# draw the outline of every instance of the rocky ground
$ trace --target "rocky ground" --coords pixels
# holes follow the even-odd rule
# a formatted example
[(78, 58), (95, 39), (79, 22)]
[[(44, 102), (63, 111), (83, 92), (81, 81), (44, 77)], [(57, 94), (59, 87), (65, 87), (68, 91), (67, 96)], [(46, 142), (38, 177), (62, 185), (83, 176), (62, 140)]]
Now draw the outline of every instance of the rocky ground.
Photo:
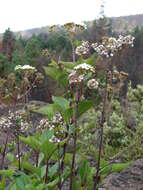
[(111, 174), (104, 180), (103, 187), (98, 190), (143, 190), (143, 159), (139, 159), (139, 160), (134, 161), (129, 168), (119, 173), (115, 173)]

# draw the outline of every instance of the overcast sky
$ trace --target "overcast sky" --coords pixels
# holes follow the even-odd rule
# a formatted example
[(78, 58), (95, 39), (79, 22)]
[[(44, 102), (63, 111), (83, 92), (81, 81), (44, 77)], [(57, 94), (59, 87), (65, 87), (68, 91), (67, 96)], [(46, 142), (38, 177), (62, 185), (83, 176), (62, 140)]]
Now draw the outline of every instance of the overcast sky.
[[(73, 21), (75, 22), (91, 20), (95, 19), (99, 13), (99, 8), (100, 0), (0, 0), (0, 32), (2, 32), (9, 27), (14, 31), (16, 31), (33, 28), (38, 27), (55, 24), (62, 24), (66, 22)], [(106, 0), (105, 8), (105, 12), (106, 16), (115, 16), (139, 14), (143, 13), (143, 0)]]

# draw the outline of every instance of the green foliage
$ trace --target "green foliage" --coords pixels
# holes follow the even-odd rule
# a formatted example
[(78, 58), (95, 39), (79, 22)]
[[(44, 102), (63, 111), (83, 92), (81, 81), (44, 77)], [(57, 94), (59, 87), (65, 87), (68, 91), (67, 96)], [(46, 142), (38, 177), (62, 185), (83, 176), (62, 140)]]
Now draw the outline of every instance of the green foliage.
[[(136, 89), (132, 89), (130, 84), (128, 92), (123, 104), (119, 96), (120, 87), (124, 84), (120, 80), (117, 87), (111, 78), (112, 74), (112, 64), (109, 59), (107, 74), (104, 68), (98, 68), (95, 74), (97, 59), (97, 53), (85, 59), (81, 58), (76, 62), (71, 62), (71, 55), (67, 62), (60, 59), (64, 57), (65, 50), (67, 54), (81, 42), (80, 40), (75, 40), (75, 33), (69, 31), (58, 34), (56, 30), (47, 37), (41, 36), (33, 36), (26, 42), (18, 40), (16, 45), (18, 49), (14, 50), (14, 44), (12, 44), (10, 51), (0, 55), (0, 73), (12, 71), (16, 65), (22, 64), (37, 65), (38, 59), (44, 59), (48, 56), (48, 61), (45, 65), (44, 69), (46, 76), (52, 78), (60, 87), (61, 92), (57, 95), (52, 95), (51, 103), (39, 108), (31, 110), (41, 114), (45, 120), (36, 124), (35, 132), (29, 133), (20, 133), (19, 127), (22, 123), (22, 117), (18, 116), (14, 113), (12, 118), (15, 122), (13, 125), (14, 130), (13, 134), (16, 140), (17, 146), (11, 147), (6, 143), (1, 149), (2, 156), (7, 158), (9, 162), (8, 169), (5, 171), (1, 165), (0, 175), (2, 178), (0, 185), (1, 189), (14, 190), (36, 190), (43, 190), (47, 189), (52, 190), (60, 189), (61, 186), (70, 179), (72, 179), (72, 189), (89, 190), (93, 189), (95, 176), (100, 176), (98, 183), (98, 187), (104, 178), (111, 173), (121, 171), (129, 166), (130, 162), (118, 163), (113, 162), (117, 155), (121, 152), (121, 157), (125, 160), (131, 160), (134, 153), (134, 158), (140, 158), (143, 154), (143, 148), (141, 144), (142, 135), (143, 103), (143, 89), (142, 85), (138, 85)], [(13, 97), (13, 104), (15, 105), (19, 95), (24, 94), (21, 100), (26, 99), (30, 88), (34, 88), (35, 84), (31, 87), (30, 82), (34, 80), (35, 73), (26, 70), (26, 76), (24, 73), (16, 75), (12, 74), (8, 76), (8, 80), (0, 80), (1, 95), (5, 98)], [(96, 25), (97, 33), (109, 33), (109, 24), (106, 19), (101, 20), (97, 23), (93, 23)], [(89, 64), (88, 68), (81, 68), (80, 72), (81, 81), (76, 78), (80, 73), (74, 67), (84, 62)], [(92, 77), (98, 84), (96, 89), (89, 88), (87, 82)], [(8, 30), (4, 37), (5, 44), (12, 39), (12, 33)], [(75, 78), (74, 82), (70, 84), (69, 75), (71, 72)], [(130, 116), (136, 117), (136, 122), (130, 125)], [(42, 48), (47, 48), (48, 55), (43, 54)], [(6, 85), (6, 90), (11, 89), (9, 95), (3, 90)], [(8, 71), (5, 70), (7, 64), (11, 64)], [(102, 25), (107, 26), (108, 29), (104, 28), (101, 32)], [(132, 151), (127, 151), (130, 146), (133, 147)], [(23, 155), (19, 153), (23, 150), (23, 146), (25, 151)], [(98, 158), (100, 158), (100, 164), (97, 168)], [(101, 137), (103, 137), (103, 144), (100, 144)], [(19, 156), (14, 156), (17, 150)], [(94, 70), (92, 74), (87, 71)], [(74, 24), (68, 23), (69, 27)], [(119, 88), (117, 93), (113, 92)], [(103, 125), (103, 136), (101, 128)], [(95, 69), (89, 69), (91, 66)], [(98, 153), (101, 152), (102, 156)]]

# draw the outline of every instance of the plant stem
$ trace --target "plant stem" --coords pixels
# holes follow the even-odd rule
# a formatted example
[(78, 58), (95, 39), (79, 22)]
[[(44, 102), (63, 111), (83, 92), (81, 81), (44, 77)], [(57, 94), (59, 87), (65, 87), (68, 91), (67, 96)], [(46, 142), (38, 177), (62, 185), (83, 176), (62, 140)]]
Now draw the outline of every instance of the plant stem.
[(46, 169), (45, 180), (45, 184), (46, 184), (48, 173), (48, 166), (49, 162), (48, 164), (49, 160), (47, 159), (46, 165)]
[(72, 160), (71, 170), (70, 181), (70, 185), (69, 190), (72, 190), (73, 181), (75, 166), (75, 159), (76, 153), (77, 139), (77, 130), (76, 132), (77, 126), (78, 112), (78, 107), (80, 96), (80, 90), (78, 85), (77, 83), (76, 90), (76, 103), (75, 107), (74, 122), (74, 133), (73, 137), (74, 141), (73, 153)]
[(21, 169), (21, 165), (20, 156), (21, 158), (20, 151), (20, 147), (19, 136), (17, 136), (17, 144), (18, 158), (18, 167), (20, 171)]
[[(67, 143), (65, 143), (63, 147), (63, 157), (62, 155), (63, 159), (62, 157), (61, 168), (62, 173), (63, 172), (64, 166), (64, 160), (67, 146)], [(65, 134), (65, 140), (68, 136), (69, 126), (68, 123), (66, 127), (67, 127), (67, 132)]]
[(58, 171), (59, 178), (58, 189), (61, 190), (61, 182), (62, 184), (61, 177), (61, 170), (60, 157), (60, 147), (58, 143), (58, 162), (59, 166)]
[(36, 167), (38, 167), (39, 154), (38, 152), (35, 152), (35, 157)]
[(7, 132), (6, 140), (4, 145), (4, 149), (2, 153), (2, 158), (1, 162), (0, 169), (3, 169), (5, 156), (6, 155), (6, 151), (8, 142), (8, 138), (9, 134)]
[(94, 186), (94, 190), (96, 190), (97, 185), (99, 180), (100, 163), (102, 150), (103, 140), (103, 135), (104, 133), (103, 128), (105, 120), (106, 109), (107, 93), (107, 79), (108, 81), (107, 77), (108, 71), (106, 68), (106, 75), (105, 73), (106, 77), (105, 75), (106, 79), (106, 84), (104, 92), (103, 103), (103, 108), (101, 117), (100, 126), (101, 131), (100, 138), (99, 150), (98, 154), (97, 169), (95, 177)]

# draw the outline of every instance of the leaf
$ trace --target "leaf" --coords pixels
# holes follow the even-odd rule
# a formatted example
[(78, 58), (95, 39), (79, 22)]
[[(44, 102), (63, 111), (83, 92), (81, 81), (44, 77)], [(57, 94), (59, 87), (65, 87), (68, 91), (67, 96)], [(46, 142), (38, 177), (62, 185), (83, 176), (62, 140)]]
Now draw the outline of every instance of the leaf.
[(79, 102), (78, 111), (78, 117), (79, 117), (87, 111), (92, 107), (94, 106), (94, 102), (92, 101), (86, 100), (82, 100), (84, 101)]
[(16, 180), (16, 184), (19, 190), (25, 190), (25, 186), (30, 183), (30, 179), (29, 176), (28, 176), (24, 174), (23, 174), (20, 176), (16, 177), (15, 182)]
[(118, 163), (112, 164), (112, 172), (119, 172), (129, 167), (130, 163), (129, 162), (127, 163)]
[(43, 106), (38, 109), (33, 110), (34, 112), (44, 115), (48, 117), (48, 119), (50, 119), (54, 116), (55, 112), (55, 105), (53, 104), (49, 104), (45, 106)]
[(80, 190), (81, 186), (79, 181), (78, 181), (75, 176), (74, 174), (73, 180), (72, 189), (75, 190)]
[(68, 82), (67, 77), (68, 77), (66, 71), (64, 71), (61, 69), (54, 67), (44, 67), (45, 71), (47, 76), (49, 76), (58, 82), (64, 87), (66, 87)]
[(65, 68), (69, 69), (73, 69), (76, 65), (72, 62), (68, 62), (60, 61), (60, 65), (61, 63)]
[(106, 176), (111, 172), (112, 168), (110, 165), (108, 165), (106, 166), (102, 168), (101, 167), (100, 174), (101, 175)]
[[(33, 174), (38, 174), (36, 175), (40, 176), (40, 168), (38, 168), (32, 165), (30, 162), (26, 161), (22, 161), (21, 163), (21, 167), (26, 170), (32, 173)], [(16, 161), (11, 164), (13, 166), (19, 167), (18, 166), (18, 161)]]
[(47, 140), (51, 139), (54, 134), (54, 131), (52, 130), (48, 130), (46, 131), (41, 135), (40, 139), (41, 143), (43, 143)]
[(13, 162), (14, 160), (14, 155), (10, 153), (6, 153), (8, 154), (6, 156), (9, 161)]
[(57, 147), (57, 145), (54, 145), (56, 144), (49, 142), (48, 140), (46, 141), (41, 145), (41, 149), (44, 154), (45, 158), (46, 159), (50, 159), (50, 158), (55, 151), (56, 151)]
[(46, 166), (45, 164), (42, 168), (41, 166), (41, 178), (43, 178), (45, 176), (46, 172)]
[(37, 152), (40, 151), (41, 145), (41, 144), (36, 138), (31, 136), (25, 137), (19, 136), (20, 141), (21, 141), (25, 144), (29, 145), (31, 148)]
[(44, 158), (44, 154), (42, 153), (40, 153), (39, 156), (38, 163), (38, 165), (39, 167), (42, 162)]
[(69, 108), (69, 104), (70, 104), (69, 100), (68, 100), (63, 97), (59, 97), (53, 96), (52, 99), (55, 105), (57, 105), (59, 107), (60, 111), (64, 111)]
[(3, 176), (0, 183), (0, 190), (5, 190), (5, 185), (6, 183), (5, 176)]
[[(84, 100), (80, 102), (79, 101), (78, 110), (78, 118), (80, 118), (85, 112), (86, 114), (86, 110), (87, 111), (92, 107), (94, 106), (94, 102), (89, 100)], [(64, 118), (64, 119), (68, 124), (70, 120), (73, 116), (75, 108), (75, 106), (71, 108), (69, 108), (67, 109), (62, 112), (62, 114)]]
[(81, 180), (81, 186), (83, 183), (86, 179), (86, 177), (87, 177), (90, 170), (90, 168), (87, 160), (84, 160), (81, 164), (81, 165), (79, 169), (79, 173)]
[(39, 177), (40, 175), (40, 168), (38, 168), (32, 165), (30, 162), (22, 161), (21, 165), (23, 169), (25, 169), (29, 171), (33, 174), (35, 174), (36, 173)]
[(66, 122), (67, 123), (69, 123), (71, 118), (73, 117), (73, 109), (71, 108), (70, 108), (66, 109), (66, 110), (62, 112), (62, 115), (64, 119)]
[(101, 158), (100, 161), (100, 167), (102, 168), (108, 165), (108, 162), (103, 158)]
[(65, 160), (64, 158), (65, 164), (70, 165), (71, 163), (72, 157), (72, 153), (66, 153), (65, 156)]
[(50, 166), (48, 176), (52, 177), (53, 175), (57, 174), (58, 169), (59, 167), (59, 163), (54, 164), (51, 168)]
[(58, 184), (59, 180), (59, 178), (56, 178), (56, 179), (49, 183), (48, 184), (48, 190), (53, 190), (54, 187)]
[(14, 170), (9, 170), (11, 169), (7, 170), (0, 170), (0, 175), (9, 177), (14, 175), (15, 171), (14, 173)]

